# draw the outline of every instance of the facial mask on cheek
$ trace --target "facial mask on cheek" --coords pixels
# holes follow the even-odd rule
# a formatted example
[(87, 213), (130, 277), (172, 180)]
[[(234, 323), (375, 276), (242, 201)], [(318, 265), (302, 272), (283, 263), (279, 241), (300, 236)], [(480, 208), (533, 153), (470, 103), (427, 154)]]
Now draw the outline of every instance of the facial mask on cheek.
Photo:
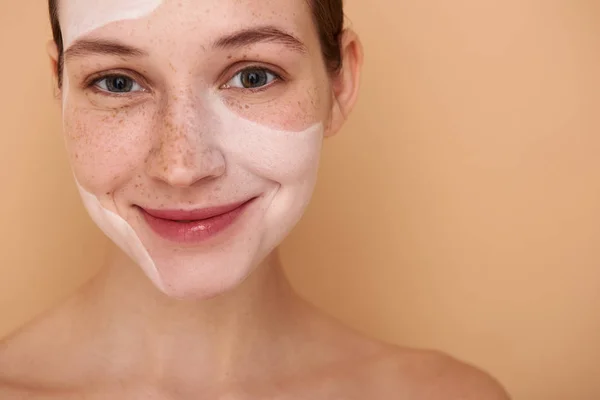
[(98, 198), (84, 189), (76, 180), (76, 184), (82, 198), (83, 203), (91, 218), (106, 235), (138, 264), (152, 281), (159, 289), (164, 291), (164, 285), (154, 262), (146, 249), (131, 226), (125, 220), (115, 213), (102, 206)]
[[(279, 184), (277, 190), (273, 192), (263, 218), (263, 235), (260, 240), (259, 258), (264, 257), (277, 246), (294, 227), (301, 218), (312, 196), (316, 183), (324, 131), (323, 124), (319, 122), (302, 131), (286, 131), (265, 126), (243, 118), (236, 114), (218, 99), (210, 99), (213, 111), (221, 122), (220, 134), (215, 139), (228, 159), (228, 164), (232, 164), (234, 168), (241, 168), (248, 172), (247, 176), (254, 176), (262, 180)], [(241, 186), (246, 182), (240, 182)]]
[(154, 11), (162, 4), (162, 0), (61, 0), (60, 18), (62, 27), (63, 43), (65, 50), (81, 36), (86, 34), (100, 27), (116, 21), (142, 18), (150, 14)]

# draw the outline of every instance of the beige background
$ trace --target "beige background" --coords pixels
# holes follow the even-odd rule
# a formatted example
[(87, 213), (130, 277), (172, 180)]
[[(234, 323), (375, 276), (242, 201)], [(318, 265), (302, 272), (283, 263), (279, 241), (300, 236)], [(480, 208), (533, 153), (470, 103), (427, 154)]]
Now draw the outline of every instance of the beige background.
[[(504, 382), (517, 400), (591, 400), (600, 398), (600, 207), (600, 3), (594, 0), (348, 0), (348, 15), (363, 38), (368, 53), (361, 100), (344, 133), (326, 144), (321, 179), (314, 201), (306, 217), (284, 247), (284, 257), (294, 284), (308, 298), (351, 324), (383, 339), (410, 345), (438, 348), (488, 369)], [(0, 161), (0, 336), (5, 335), (38, 313), (63, 299), (94, 272), (101, 262), (105, 242), (82, 209), (66, 163), (44, 46), (49, 34), (44, 0), (0, 0), (0, 130), (1, 134)]]

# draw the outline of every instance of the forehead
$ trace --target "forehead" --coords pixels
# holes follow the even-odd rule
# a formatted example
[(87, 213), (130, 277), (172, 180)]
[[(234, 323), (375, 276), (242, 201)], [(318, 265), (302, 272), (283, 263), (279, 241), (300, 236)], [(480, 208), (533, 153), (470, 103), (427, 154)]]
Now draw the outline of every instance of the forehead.
[[(313, 28), (311, 9), (308, 0), (60, 0), (59, 17), (63, 34), (64, 47), (67, 48), (80, 37), (96, 31), (117, 21), (124, 34), (141, 36), (156, 35), (166, 38), (175, 36), (203, 34), (209, 36), (213, 33), (260, 25), (271, 25), (281, 27), (298, 35), (302, 35)], [(128, 28), (135, 31), (125, 32)]]

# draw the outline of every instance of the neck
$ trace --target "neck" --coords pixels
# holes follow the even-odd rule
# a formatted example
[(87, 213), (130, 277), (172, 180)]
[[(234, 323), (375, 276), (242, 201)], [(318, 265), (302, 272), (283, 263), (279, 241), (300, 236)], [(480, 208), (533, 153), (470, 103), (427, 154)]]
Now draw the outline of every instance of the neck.
[(276, 365), (267, 358), (282, 350), (278, 345), (282, 344), (302, 326), (301, 320), (307, 315), (304, 303), (298, 299), (284, 275), (276, 252), (270, 255), (242, 284), (232, 291), (208, 300), (192, 301), (171, 299), (158, 291), (136, 265), (120, 252), (115, 252), (109, 259), (106, 266), (82, 294), (91, 329), (98, 338), (100, 350), (107, 354), (114, 373), (123, 374), (124, 370), (153, 379), (185, 379), (185, 374), (204, 377), (211, 383), (234, 379), (250, 379), (251, 374), (257, 372), (255, 366), (257, 361), (262, 365)]

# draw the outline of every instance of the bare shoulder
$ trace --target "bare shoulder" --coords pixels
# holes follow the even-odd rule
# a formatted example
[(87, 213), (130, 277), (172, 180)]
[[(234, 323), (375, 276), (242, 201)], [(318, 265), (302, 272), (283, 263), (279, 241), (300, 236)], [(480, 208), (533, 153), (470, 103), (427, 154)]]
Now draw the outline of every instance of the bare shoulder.
[(41, 348), (39, 346), (43, 341), (43, 330), (37, 329), (38, 321), (30, 323), (14, 332), (7, 337), (0, 340), (0, 398), (5, 398), (9, 399), (18, 398), (24, 398), (28, 394), (31, 386), (31, 382), (30, 378), (37, 372), (36, 366), (44, 356), (40, 352)]
[[(323, 348), (334, 349), (342, 362), (338, 363), (325, 374), (320, 374), (322, 378), (335, 382), (335, 386), (342, 392), (324, 398), (366, 399), (381, 400), (403, 399), (420, 400), (509, 400), (510, 396), (500, 383), (493, 377), (481, 369), (438, 351), (407, 348), (381, 342), (341, 324), (336, 320), (326, 319), (325, 329), (319, 331), (319, 337), (328, 337)], [(322, 354), (328, 351), (319, 350), (318, 352), (308, 352)]]
[[(381, 376), (385, 377), (380, 386), (387, 388), (387, 395), (381, 397), (387, 399), (408, 397), (412, 399), (441, 400), (509, 400), (510, 398), (507, 392), (497, 380), (487, 373), (476, 367), (460, 361), (446, 354), (435, 351), (393, 348), (379, 359), (375, 368)], [(398, 397), (390, 395), (392, 391), (398, 393)]]
[[(3, 339), (0, 339), (0, 399), (5, 391), (26, 390), (41, 387), (52, 386), (66, 376), (72, 379), (73, 371), (77, 370), (79, 374), (83, 370), (77, 366), (70, 368), (74, 363), (73, 350), (80, 351), (78, 344), (74, 337), (78, 328), (64, 307), (58, 307), (40, 315), (27, 324)], [(66, 373), (71, 371), (70, 376)]]

